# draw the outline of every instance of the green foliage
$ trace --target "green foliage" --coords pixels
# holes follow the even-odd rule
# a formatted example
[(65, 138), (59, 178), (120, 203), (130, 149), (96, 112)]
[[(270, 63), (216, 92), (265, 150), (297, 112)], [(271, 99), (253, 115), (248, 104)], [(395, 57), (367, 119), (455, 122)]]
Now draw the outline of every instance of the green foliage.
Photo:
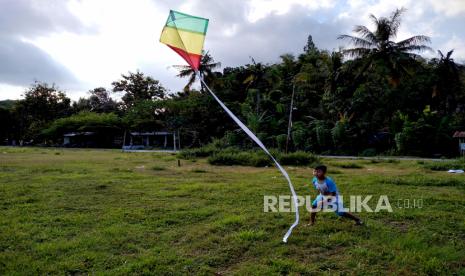
[(160, 108), (161, 103), (150, 100), (141, 100), (134, 103), (127, 109), (125, 114), (122, 119), (124, 123), (129, 129), (152, 131), (155, 129), (163, 129), (163, 122), (160, 121), (158, 115), (157, 117), (157, 112)]
[(127, 75), (123, 74), (121, 75), (122, 79), (112, 83), (113, 87), (113, 92), (120, 93), (118, 92), (123, 92), (122, 100), (126, 109), (131, 107), (137, 103), (141, 101), (163, 99), (166, 93), (166, 89), (156, 80), (149, 76), (144, 75), (144, 73), (138, 71), (135, 73), (129, 72)]
[(307, 142), (309, 134), (305, 129), (297, 129), (293, 131), (292, 132), (292, 141), (295, 148), (296, 149), (301, 150), (305, 150), (307, 147)]
[(80, 113), (73, 115), (69, 117), (59, 119), (53, 122), (49, 128), (43, 130), (43, 134), (50, 137), (60, 136), (68, 132), (74, 132), (97, 131), (102, 132), (119, 130), (121, 127), (121, 121), (119, 117), (113, 113), (98, 113), (85, 111)]
[(252, 151), (236, 152), (229, 152), (219, 152), (215, 153), (208, 158), (208, 163), (214, 165), (227, 165), (225, 166), (233, 165), (237, 165), (259, 167), (270, 166), (272, 163), (271, 159), (263, 153), (259, 152)]
[(193, 159), (201, 157), (207, 157), (217, 153), (221, 151), (231, 153), (235, 153), (239, 151), (240, 150), (234, 147), (228, 147), (223, 140), (217, 139), (212, 139), (214, 140), (210, 143), (202, 147), (189, 149), (185, 149), (181, 151), (177, 154), (178, 158), (185, 159)]
[(313, 165), (319, 162), (319, 157), (311, 153), (300, 151), (295, 152), (286, 154), (280, 154), (278, 158), (280, 163), (283, 165), (291, 165), (302, 166)]
[[(401, 41), (396, 40), (404, 10), (398, 8), (389, 17), (372, 18), (376, 27), (372, 30), (363, 26), (355, 26), (356, 36), (341, 35), (355, 47), (337, 51), (318, 49), (310, 35), (303, 51), (298, 55), (282, 54), (278, 63), (268, 64), (251, 59), (251, 63), (241, 66), (224, 68), (221, 72), (215, 70), (219, 65), (207, 51), (202, 57), (200, 73), (213, 91), (268, 147), (288, 152), (304, 151), (328, 154), (373, 156), (386, 155), (445, 156), (458, 156), (457, 140), (452, 138), (453, 132), (465, 130), (465, 66), (454, 61), (454, 50), (438, 51), (438, 57), (426, 59), (414, 53), (426, 49), (430, 38), (420, 35)], [(141, 72), (122, 74), (121, 79), (112, 83), (112, 92), (121, 93), (122, 101), (116, 102), (109, 97), (109, 92), (101, 86), (90, 90), (90, 96), (79, 100), (70, 107), (70, 100), (54, 86), (36, 82), (27, 92), (24, 100), (3, 103), (0, 113), (2, 121), (11, 122), (0, 127), (0, 139), (21, 140), (36, 144), (43, 141), (41, 134), (54, 120), (84, 111), (103, 113), (114, 113), (120, 118), (125, 129), (140, 131), (169, 130), (179, 131), (182, 147), (191, 149), (180, 154), (184, 158), (207, 157), (218, 149), (195, 149), (206, 145), (216, 138), (222, 139), (221, 149), (232, 147), (248, 151), (255, 146), (221, 108), (202, 85), (199, 91), (190, 88), (197, 76), (191, 67), (175, 66), (179, 71), (179, 77), (188, 79), (184, 91), (168, 94), (160, 82)], [(292, 119), (290, 138), (287, 133), (291, 113)], [(355, 58), (344, 59), (345, 54)]]
[(280, 134), (276, 136), (276, 142), (279, 150), (284, 151), (286, 149), (286, 145), (287, 135), (285, 134)]
[(360, 156), (370, 157), (378, 155), (377, 154), (377, 153), (376, 149), (372, 148), (368, 148), (364, 150), (360, 153)]
[(403, 154), (407, 154), (421, 156), (429, 156), (440, 153), (451, 152), (456, 145), (455, 142), (450, 135), (453, 131), (449, 123), (450, 119), (447, 117), (441, 117), (438, 113), (430, 111), (429, 106), (427, 106), (423, 111), (423, 113), (419, 119), (415, 121), (410, 120), (407, 116), (399, 116), (403, 121), (401, 132), (396, 133), (395, 140), (398, 153)]
[(463, 159), (458, 159), (454, 161), (443, 161), (429, 162), (421, 164), (424, 168), (429, 169), (435, 171), (447, 171), (451, 169), (461, 169), (465, 170), (465, 159), (461, 158)]
[(333, 164), (334, 166), (347, 169), (359, 169), (363, 168), (363, 166), (357, 163), (351, 162), (346, 162), (342, 163), (337, 163)]
[[(249, 166), (260, 167), (269, 166), (273, 165), (272, 160), (267, 155), (260, 151), (244, 151), (240, 152), (236, 151), (219, 151), (208, 158), (208, 162), (213, 165), (236, 165)], [(318, 157), (310, 153), (304, 152), (296, 152), (287, 154), (275, 152), (273, 152), (274, 157), (283, 165), (305, 166), (314, 164), (318, 163), (319, 159)]]
[(24, 99), (15, 102), (11, 110), (12, 120), (14, 124), (13, 130), (15, 133), (16, 139), (38, 139), (43, 129), (47, 127), (51, 121), (70, 115), (71, 111), (70, 104), (70, 99), (66, 96), (64, 92), (59, 90), (55, 85), (49, 85), (46, 83), (36, 82), (24, 93)]
[(118, 112), (118, 103), (111, 98), (109, 94), (110, 92), (103, 87), (99, 87), (89, 91), (90, 95), (90, 98), (81, 98), (76, 102), (73, 103), (73, 110), (77, 113), (83, 111), (89, 111), (103, 113)]

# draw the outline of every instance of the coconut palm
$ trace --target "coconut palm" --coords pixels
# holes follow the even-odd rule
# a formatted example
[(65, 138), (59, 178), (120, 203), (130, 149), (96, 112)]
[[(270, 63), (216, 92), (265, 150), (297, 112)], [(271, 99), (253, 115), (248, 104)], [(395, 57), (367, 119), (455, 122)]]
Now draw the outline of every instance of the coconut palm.
[(360, 36), (345, 35), (341, 35), (337, 38), (350, 41), (355, 47), (343, 50), (342, 53), (348, 57), (359, 58), (365, 58), (367, 61), (364, 66), (362, 72), (368, 68), (373, 62), (379, 60), (383, 61), (391, 73), (391, 80), (397, 78), (400, 71), (409, 72), (406, 68), (406, 62), (419, 56), (413, 52), (418, 52), (432, 49), (424, 44), (430, 42), (430, 38), (423, 35), (417, 35), (398, 42), (392, 41), (396, 38), (401, 22), (401, 16), (405, 11), (404, 7), (401, 9), (397, 9), (392, 13), (390, 17), (382, 17), (378, 18), (371, 14), (370, 17), (375, 26), (374, 32), (362, 25), (356, 25), (353, 31)]
[[(221, 66), (221, 62), (215, 62), (212, 56), (207, 52), (202, 56), (199, 68), (199, 72), (202, 78), (207, 79), (213, 75), (213, 70)], [(197, 75), (195, 71), (191, 67), (187, 65), (175, 65), (172, 66), (179, 70), (179, 74), (177, 76), (181, 78), (190, 78), (183, 90), (187, 92), (195, 82), (197, 79)], [(201, 85), (203, 91), (203, 86), (201, 83)]]
[(445, 54), (438, 49), (439, 58), (433, 58), (431, 61), (435, 68), (436, 79), (432, 94), (433, 102), (433, 108), (441, 112), (450, 112), (454, 110), (457, 104), (457, 100), (462, 89), (462, 85), (460, 79), (460, 72), (463, 68), (462, 66), (456, 63), (452, 57), (454, 50), (450, 50)]

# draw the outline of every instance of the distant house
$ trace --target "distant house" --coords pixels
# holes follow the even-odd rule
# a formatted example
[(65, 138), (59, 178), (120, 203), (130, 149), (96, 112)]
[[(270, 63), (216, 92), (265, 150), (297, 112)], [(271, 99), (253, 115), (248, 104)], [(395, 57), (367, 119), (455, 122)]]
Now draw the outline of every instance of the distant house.
[(86, 148), (119, 148), (122, 144), (122, 135), (116, 135), (109, 133), (87, 132), (72, 132), (63, 134), (63, 146), (67, 147)]
[(128, 136), (124, 138), (123, 150), (169, 150), (175, 151), (181, 148), (181, 144), (180, 146), (179, 131), (177, 135), (175, 131), (153, 131), (151, 132), (130, 132)]
[(465, 156), (465, 131), (456, 131), (453, 136), (453, 138), (457, 138), (459, 143), (459, 150), (461, 155)]

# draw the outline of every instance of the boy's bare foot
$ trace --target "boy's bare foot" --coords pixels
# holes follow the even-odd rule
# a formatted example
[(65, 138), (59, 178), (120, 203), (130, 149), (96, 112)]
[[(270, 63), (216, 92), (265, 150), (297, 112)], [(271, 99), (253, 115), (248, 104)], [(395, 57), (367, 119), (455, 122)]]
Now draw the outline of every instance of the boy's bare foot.
[(309, 227), (314, 225), (314, 223), (310, 223), (312, 222), (305, 224), (305, 226)]

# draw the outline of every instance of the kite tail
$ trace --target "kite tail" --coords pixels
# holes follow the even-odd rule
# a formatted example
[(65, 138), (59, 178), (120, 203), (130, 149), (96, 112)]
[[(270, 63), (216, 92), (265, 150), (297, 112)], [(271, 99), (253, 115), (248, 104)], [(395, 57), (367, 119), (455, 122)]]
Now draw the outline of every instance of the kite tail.
[(213, 97), (226, 112), (240, 127), (263, 151), (268, 154), (282, 174), (287, 181), (291, 192), (292, 193), (293, 201), (295, 209), (295, 220), (286, 233), (283, 238), (283, 242), (286, 243), (294, 228), (298, 225), (299, 221), (299, 216), (298, 203), (297, 196), (289, 176), (285, 169), (281, 166), (255, 134), (234, 115), (215, 94), (208, 86), (204, 81), (200, 73), (197, 70), (196, 73), (200, 80), (210, 93)]

